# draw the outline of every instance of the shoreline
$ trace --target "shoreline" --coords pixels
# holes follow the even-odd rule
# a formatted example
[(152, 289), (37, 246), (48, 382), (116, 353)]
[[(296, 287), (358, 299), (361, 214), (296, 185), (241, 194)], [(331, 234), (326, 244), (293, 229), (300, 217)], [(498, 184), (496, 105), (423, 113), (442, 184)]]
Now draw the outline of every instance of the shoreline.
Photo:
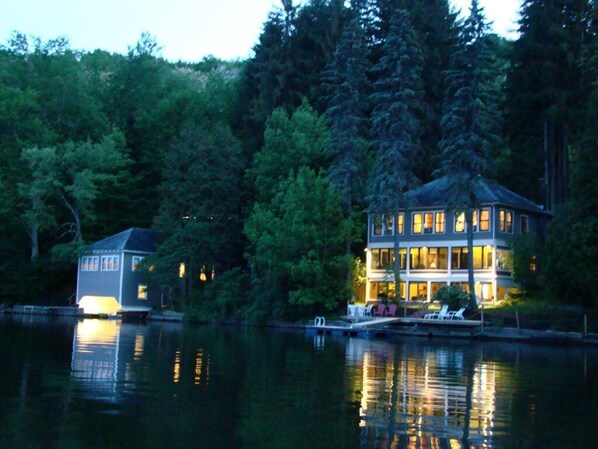
[[(205, 321), (187, 321), (183, 313), (170, 311), (155, 313), (151, 313), (137, 322), (158, 323), (175, 323), (197, 325), (249, 326), (269, 328), (279, 328), (299, 330), (319, 335), (328, 335), (375, 339), (405, 337), (413, 337), (421, 339), (456, 339), (478, 341), (496, 341), (554, 346), (575, 346), (598, 347), (598, 334), (590, 333), (585, 335), (580, 332), (568, 332), (549, 330), (518, 329), (511, 327), (500, 327), (488, 326), (472, 328), (467, 328), (458, 326), (446, 326), (432, 322), (423, 325), (402, 323), (396, 323), (365, 328), (354, 328), (342, 321), (330, 321), (328, 326), (316, 326), (310, 323), (299, 322), (271, 321), (259, 324), (233, 320)], [(32, 315), (51, 318), (56, 317), (82, 319), (106, 319), (106, 317), (92, 317), (84, 315), (81, 310), (75, 307), (13, 306), (0, 310), (0, 314), (7, 315)], [(130, 320), (122, 319), (125, 323)]]

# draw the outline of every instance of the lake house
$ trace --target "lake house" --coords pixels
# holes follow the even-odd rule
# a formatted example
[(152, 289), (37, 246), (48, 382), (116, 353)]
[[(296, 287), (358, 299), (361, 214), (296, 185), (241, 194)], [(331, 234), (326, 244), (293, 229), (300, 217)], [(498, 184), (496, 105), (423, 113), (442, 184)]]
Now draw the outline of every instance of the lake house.
[(87, 314), (113, 314), (121, 312), (143, 312), (150, 311), (152, 307), (159, 306), (161, 302), (160, 288), (149, 288), (143, 280), (142, 274), (138, 269), (140, 262), (147, 256), (156, 251), (156, 240), (154, 230), (138, 228), (131, 228), (92, 244), (79, 260), (78, 267), (76, 302)]
[[(428, 183), (413, 191), (416, 204), (413, 208), (400, 212), (397, 217), (370, 213), (368, 220), (368, 242), (366, 252), (367, 276), (365, 296), (366, 303), (396, 297), (392, 265), (394, 261), (393, 241), (395, 231), (400, 235), (400, 267), (399, 298), (408, 300), (429, 301), (437, 290), (443, 286), (456, 284), (468, 289), (468, 254), (466, 224), (463, 212), (450, 211), (447, 207), (450, 197), (448, 178), (444, 177)], [(473, 214), (473, 254), (475, 291), (480, 301), (491, 302), (502, 299), (510, 290), (516, 287), (512, 277), (510, 242), (515, 235), (530, 233), (542, 236), (549, 217), (542, 207), (490, 180), (480, 177), (475, 192), (479, 205)]]

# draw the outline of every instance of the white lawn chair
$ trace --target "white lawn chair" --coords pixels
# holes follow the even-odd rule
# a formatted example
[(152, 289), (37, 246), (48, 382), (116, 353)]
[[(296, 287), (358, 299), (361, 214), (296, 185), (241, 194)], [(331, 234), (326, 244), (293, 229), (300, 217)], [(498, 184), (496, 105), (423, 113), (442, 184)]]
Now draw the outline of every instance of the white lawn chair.
[(464, 318), (463, 314), (466, 309), (465, 308), (461, 308), (457, 311), (453, 311), (449, 312), (448, 313), (445, 319), (450, 320), (464, 320)]
[(448, 305), (443, 305), (440, 311), (429, 313), (424, 316), (424, 319), (441, 319), (439, 320), (445, 319), (448, 313)]

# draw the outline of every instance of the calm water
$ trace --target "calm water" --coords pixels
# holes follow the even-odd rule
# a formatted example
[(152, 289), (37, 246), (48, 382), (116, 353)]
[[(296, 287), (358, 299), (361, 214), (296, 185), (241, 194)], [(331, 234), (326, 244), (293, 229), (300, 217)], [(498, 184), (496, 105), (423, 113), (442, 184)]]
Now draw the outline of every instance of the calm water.
[(598, 353), (583, 348), (556, 349), (503, 344), (409, 340), (391, 342), (311, 336), (303, 333), (208, 327), (186, 328), (176, 325), (136, 325), (107, 321), (49, 321), (42, 318), (0, 317), (0, 448), (205, 448), (209, 449), (368, 448), (598, 448)]

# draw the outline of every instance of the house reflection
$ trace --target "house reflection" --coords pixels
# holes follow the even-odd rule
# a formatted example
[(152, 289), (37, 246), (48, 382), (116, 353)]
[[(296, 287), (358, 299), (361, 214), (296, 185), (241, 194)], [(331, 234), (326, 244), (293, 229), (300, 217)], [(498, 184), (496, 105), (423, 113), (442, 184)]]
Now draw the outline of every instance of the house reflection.
[(354, 367), (351, 377), (353, 400), (360, 403), (360, 420), (362, 447), (407, 448), (419, 449), (436, 448), (491, 448), (494, 435), (497, 394), (497, 390), (506, 386), (507, 379), (501, 376), (501, 369), (496, 363), (483, 361), (483, 352), (464, 347), (434, 347), (419, 345), (397, 347), (388, 343), (357, 339), (350, 339), (347, 346), (347, 364)]
[(94, 398), (110, 402), (119, 402), (131, 388), (131, 383), (137, 380), (133, 365), (140, 360), (143, 354), (147, 335), (147, 328), (143, 326), (123, 325), (118, 321), (110, 320), (84, 320), (79, 322), (75, 328), (71, 366), (71, 375), (74, 380), (80, 383), (85, 390), (92, 394)]

